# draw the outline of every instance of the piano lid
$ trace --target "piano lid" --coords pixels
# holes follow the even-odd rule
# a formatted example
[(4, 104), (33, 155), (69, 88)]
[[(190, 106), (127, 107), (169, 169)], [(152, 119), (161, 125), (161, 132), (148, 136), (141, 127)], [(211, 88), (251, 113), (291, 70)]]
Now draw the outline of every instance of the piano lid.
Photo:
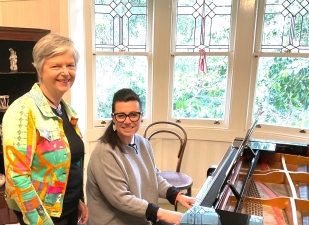
[[(257, 124), (259, 118), (263, 112), (259, 112), (254, 122), (250, 128), (247, 132), (245, 137), (238, 148), (231, 146), (221, 161), (214, 174), (213, 175), (211, 180), (207, 179), (203, 186), (200, 190), (197, 196), (197, 200), (195, 205), (199, 206), (210, 207), (215, 207), (218, 202), (221, 195), (226, 189), (227, 184), (229, 181), (235, 168), (235, 166), (239, 161), (247, 144), (252, 133)], [(251, 152), (256, 156), (256, 152)]]

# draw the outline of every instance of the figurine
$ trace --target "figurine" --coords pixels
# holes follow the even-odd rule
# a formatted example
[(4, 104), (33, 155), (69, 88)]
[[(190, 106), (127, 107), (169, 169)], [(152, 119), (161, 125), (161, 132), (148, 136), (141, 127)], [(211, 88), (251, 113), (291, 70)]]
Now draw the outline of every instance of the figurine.
[(9, 100), (9, 95), (5, 95), (1, 96), (0, 94), (0, 110), (6, 110), (8, 108)]
[(11, 47), (9, 50), (11, 54), (9, 58), (10, 62), (10, 67), (11, 71), (16, 71), (18, 70), (17, 63), (17, 58), (16, 51), (14, 51)]
[(5, 181), (5, 175), (0, 173), (0, 187), (4, 185)]

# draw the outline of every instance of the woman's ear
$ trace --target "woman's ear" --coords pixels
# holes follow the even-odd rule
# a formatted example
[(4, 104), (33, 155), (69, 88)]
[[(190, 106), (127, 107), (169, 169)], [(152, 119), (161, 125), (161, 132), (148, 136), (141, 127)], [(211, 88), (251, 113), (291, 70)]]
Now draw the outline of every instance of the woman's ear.
[(36, 69), (38, 76), (37, 74), (38, 78), (39, 84), (41, 82), (42, 78), (42, 74), (36, 67)]
[(115, 124), (115, 120), (113, 116), (113, 113), (111, 113), (112, 122)]
[(143, 121), (143, 112), (141, 112), (140, 119), (140, 123), (144, 122)]

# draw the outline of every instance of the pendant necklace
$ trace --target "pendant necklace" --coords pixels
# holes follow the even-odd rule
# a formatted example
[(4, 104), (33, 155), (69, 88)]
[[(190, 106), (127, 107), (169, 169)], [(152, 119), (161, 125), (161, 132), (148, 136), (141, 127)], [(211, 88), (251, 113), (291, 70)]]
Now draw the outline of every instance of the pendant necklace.
[(60, 109), (55, 105), (53, 101), (51, 101), (42, 91), (43, 94), (47, 99), (49, 101), (56, 107), (56, 112), (57, 112), (59, 116), (63, 114), (62, 113)]

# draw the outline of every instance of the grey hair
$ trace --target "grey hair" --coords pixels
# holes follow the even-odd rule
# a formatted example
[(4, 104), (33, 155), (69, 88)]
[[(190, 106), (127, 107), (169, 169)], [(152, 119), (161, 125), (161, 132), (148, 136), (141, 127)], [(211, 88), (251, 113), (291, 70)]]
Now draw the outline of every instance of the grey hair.
[(46, 61), (47, 60), (57, 55), (62, 55), (60, 54), (68, 53), (72, 55), (74, 59), (75, 65), (75, 67), (79, 60), (79, 55), (76, 49), (75, 49), (73, 41), (69, 38), (61, 35), (59, 34), (48, 34), (40, 39), (36, 44), (33, 49), (32, 53), (34, 62), (32, 63), (35, 68), (36, 68), (38, 72), (42, 72), (43, 70), (43, 66)]

